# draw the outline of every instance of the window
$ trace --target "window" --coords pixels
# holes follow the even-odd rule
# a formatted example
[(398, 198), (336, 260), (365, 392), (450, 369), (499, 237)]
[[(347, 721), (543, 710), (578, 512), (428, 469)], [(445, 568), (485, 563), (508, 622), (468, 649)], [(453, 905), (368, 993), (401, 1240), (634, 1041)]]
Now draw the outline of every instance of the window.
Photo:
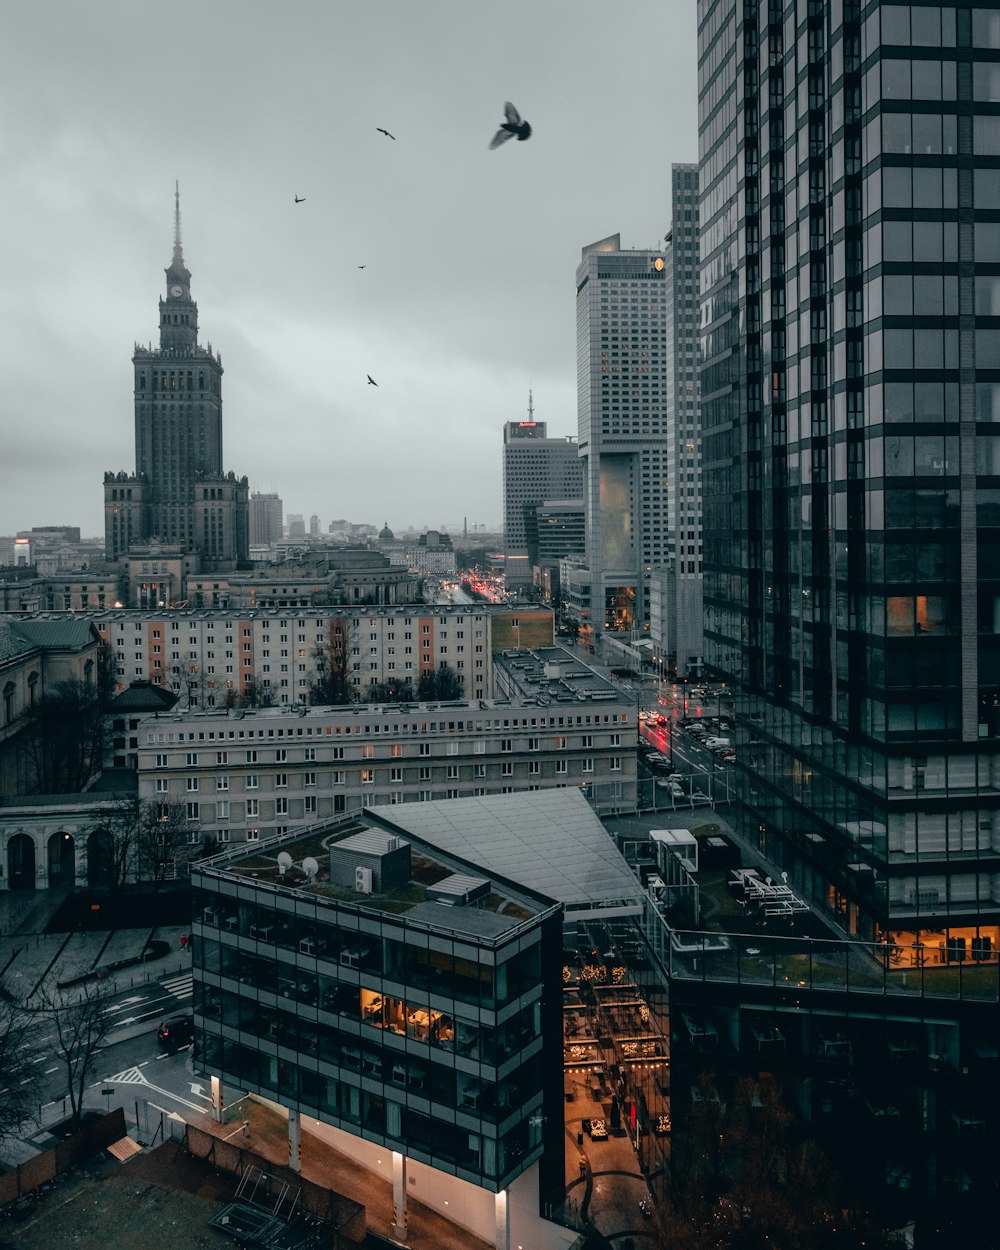
[(420, 755), (425, 756), (430, 756), (430, 743), (421, 742), (418, 745)]
[(581, 772), (586, 773), (591, 773), (594, 771), (593, 758), (585, 758), (581, 764)]
[(375, 770), (370, 768), (361, 769), (361, 780), (362, 784), (373, 784), (375, 779)]
[(582, 741), (582, 745), (584, 749), (593, 749), (593, 739), (592, 735), (584, 735)]
[(216, 787), (217, 791), (229, 791), (229, 775), (216, 776)]
[(254, 789), (258, 788), (258, 776), (254, 774), (247, 775), (245, 784), (247, 789)]
[(259, 801), (256, 797), (246, 799), (246, 817), (255, 817), (259, 816)]
[(218, 751), (216, 759), (217, 765), (226, 765), (229, 761), (228, 751)]
[(419, 770), (419, 775), (418, 779), (421, 781), (429, 781), (431, 778), (431, 771), (429, 767), (421, 767)]
[(260, 828), (248, 828), (246, 832), (246, 839), (248, 842), (260, 840)]
[(228, 820), (230, 813), (230, 804), (229, 800), (218, 800), (216, 804), (216, 817), (220, 820)]
[(156, 778), (155, 788), (157, 793), (163, 793), (168, 791), (168, 780), (164, 778)]
[(479, 763), (474, 766), (474, 774), (476, 778), (486, 778), (486, 765), (483, 763)]
[(283, 796), (281, 797), (277, 797), (275, 803), (275, 815), (288, 815), (288, 798)]
[(446, 775), (448, 780), (457, 780), (459, 777), (459, 769), (458, 765), (453, 765), (449, 764), (447, 767), (447, 773)]
[(156, 754), (156, 767), (164, 768), (168, 766), (167, 754)]
[(535, 737), (529, 737), (528, 742), (528, 751), (535, 751), (539, 750), (539, 738)]
[(246, 753), (246, 763), (253, 763), (254, 764), (258, 762), (257, 754), (257, 750), (248, 750)]
[(501, 776), (505, 777), (509, 777), (513, 776), (513, 766), (512, 762), (506, 761), (501, 764)]
[(316, 758), (316, 751), (315, 747), (307, 746), (304, 750), (304, 760), (307, 762), (314, 762)]
[(529, 761), (529, 775), (540, 775), (540, 764), (538, 760)]
[(362, 749), (362, 757), (365, 759), (374, 759), (374, 746), (371, 744), (365, 744)]
[(276, 762), (287, 762), (287, 748), (277, 748), (275, 758)]
[(198, 762), (197, 752), (188, 752), (186, 755), (186, 766), (197, 766)]
[(200, 819), (200, 808), (198, 802), (188, 802), (186, 806), (186, 815), (189, 820), (195, 820)]
[(394, 767), (390, 769), (390, 782), (402, 782), (402, 769), (398, 767)]
[(610, 771), (621, 771), (621, 757), (611, 757), (610, 764)]
[(555, 763), (555, 770), (556, 774), (567, 774), (567, 760), (557, 760)]
[(567, 737), (559, 735), (555, 737), (554, 741), (555, 749), (560, 750), (566, 749), (567, 745)]
[(315, 771), (304, 772), (304, 785), (307, 787), (311, 787), (317, 785), (317, 775)]
[(402, 746), (399, 744), (393, 744), (390, 749), (390, 756), (393, 758), (398, 758), (402, 756)]
[(512, 739), (502, 739), (500, 745), (501, 752), (512, 752)]
[(196, 777), (188, 777), (186, 780), (186, 790), (189, 792), (197, 792), (199, 788), (199, 779)]
[(315, 814), (317, 810), (317, 797), (314, 795), (305, 796), (304, 805), (305, 814)]

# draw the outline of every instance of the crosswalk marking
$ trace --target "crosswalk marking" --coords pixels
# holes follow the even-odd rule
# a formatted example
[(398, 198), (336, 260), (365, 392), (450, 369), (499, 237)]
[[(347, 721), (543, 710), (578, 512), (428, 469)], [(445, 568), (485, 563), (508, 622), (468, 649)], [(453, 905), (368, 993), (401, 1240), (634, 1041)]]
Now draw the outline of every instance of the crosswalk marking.
[(160, 982), (162, 987), (178, 997), (184, 997), (193, 993), (193, 975), (189, 973), (188, 974), (165, 979)]

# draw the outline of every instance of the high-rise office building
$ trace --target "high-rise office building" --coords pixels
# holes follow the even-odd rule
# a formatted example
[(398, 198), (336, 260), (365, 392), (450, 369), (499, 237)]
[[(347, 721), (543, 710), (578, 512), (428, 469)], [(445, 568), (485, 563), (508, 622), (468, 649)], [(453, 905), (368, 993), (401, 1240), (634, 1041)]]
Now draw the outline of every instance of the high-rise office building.
[(105, 473), (105, 553), (110, 560), (126, 555), (130, 547), (158, 543), (184, 554), (197, 553), (206, 569), (248, 559), (248, 483), (223, 469), (222, 431), (221, 358), (208, 346), (198, 345), (197, 305), (191, 296), (190, 275), (182, 256), (179, 192), (175, 192), (175, 231), (172, 260), (166, 271), (166, 297), (159, 300), (160, 346), (136, 346), (133, 360), (135, 379), (135, 475)]
[(505, 575), (508, 586), (530, 584), (532, 577), (525, 513), (547, 499), (581, 498), (583, 489), (581, 468), (576, 441), (572, 437), (548, 438), (546, 423), (534, 420), (533, 404), (529, 393), (528, 421), (505, 422), (503, 434), (503, 491), (504, 501)]
[(667, 457), (667, 559), (664, 567), (652, 569), (650, 587), (650, 635), (658, 663), (679, 676), (699, 676), (703, 649), (703, 619), (701, 553), (701, 486), (698, 368), (700, 357), (700, 329), (698, 291), (699, 242), (698, 171), (696, 164), (672, 165), (672, 225), (665, 241), (666, 328), (669, 375), (665, 386)]
[(283, 534), (283, 502), (277, 493), (253, 492), (250, 497), (249, 506), (249, 541), (251, 546), (273, 545), (281, 541)]
[(748, 831), (847, 932), (885, 942), (893, 967), (996, 961), (1000, 918), (1000, 517), (1000, 320), (1000, 114), (1000, 14), (995, 9), (916, 4), (744, 5), (733, 0), (700, 0), (699, 15), (703, 365), (701, 371), (706, 660), (742, 693), (737, 746), (744, 780)]
[(667, 563), (667, 455), (666, 434), (667, 330), (666, 260), (660, 251), (622, 250), (619, 233), (584, 247), (576, 278), (579, 450), (583, 466), (592, 621), (596, 634), (641, 632), (648, 624), (648, 570)]

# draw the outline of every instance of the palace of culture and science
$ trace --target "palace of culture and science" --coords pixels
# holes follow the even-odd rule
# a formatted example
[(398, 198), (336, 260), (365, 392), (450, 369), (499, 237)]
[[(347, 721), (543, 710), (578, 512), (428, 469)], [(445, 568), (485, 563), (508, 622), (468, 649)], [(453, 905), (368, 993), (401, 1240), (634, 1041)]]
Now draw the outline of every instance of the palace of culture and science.
[(110, 560), (135, 555), (157, 560), (157, 567), (180, 562), (182, 574), (229, 570), (248, 558), (248, 479), (223, 470), (221, 357), (198, 342), (198, 312), (181, 246), (179, 195), (176, 191), (173, 255), (166, 272), (166, 292), (159, 302), (160, 346), (136, 346), (133, 358), (135, 385), (135, 473), (105, 473), (105, 556)]

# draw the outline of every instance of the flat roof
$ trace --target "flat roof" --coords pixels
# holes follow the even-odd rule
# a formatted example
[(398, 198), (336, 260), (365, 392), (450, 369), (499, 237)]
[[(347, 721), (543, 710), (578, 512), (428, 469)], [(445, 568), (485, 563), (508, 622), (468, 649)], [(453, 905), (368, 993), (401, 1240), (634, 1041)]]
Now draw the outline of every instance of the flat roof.
[(630, 914), (641, 911), (643, 896), (640, 884), (580, 790), (569, 787), (549, 790), (366, 808), (366, 814), (381, 823), (477, 866), (489, 875), (501, 877), (542, 894), (572, 910), (577, 920), (581, 911), (594, 910), (609, 916), (612, 906)]

